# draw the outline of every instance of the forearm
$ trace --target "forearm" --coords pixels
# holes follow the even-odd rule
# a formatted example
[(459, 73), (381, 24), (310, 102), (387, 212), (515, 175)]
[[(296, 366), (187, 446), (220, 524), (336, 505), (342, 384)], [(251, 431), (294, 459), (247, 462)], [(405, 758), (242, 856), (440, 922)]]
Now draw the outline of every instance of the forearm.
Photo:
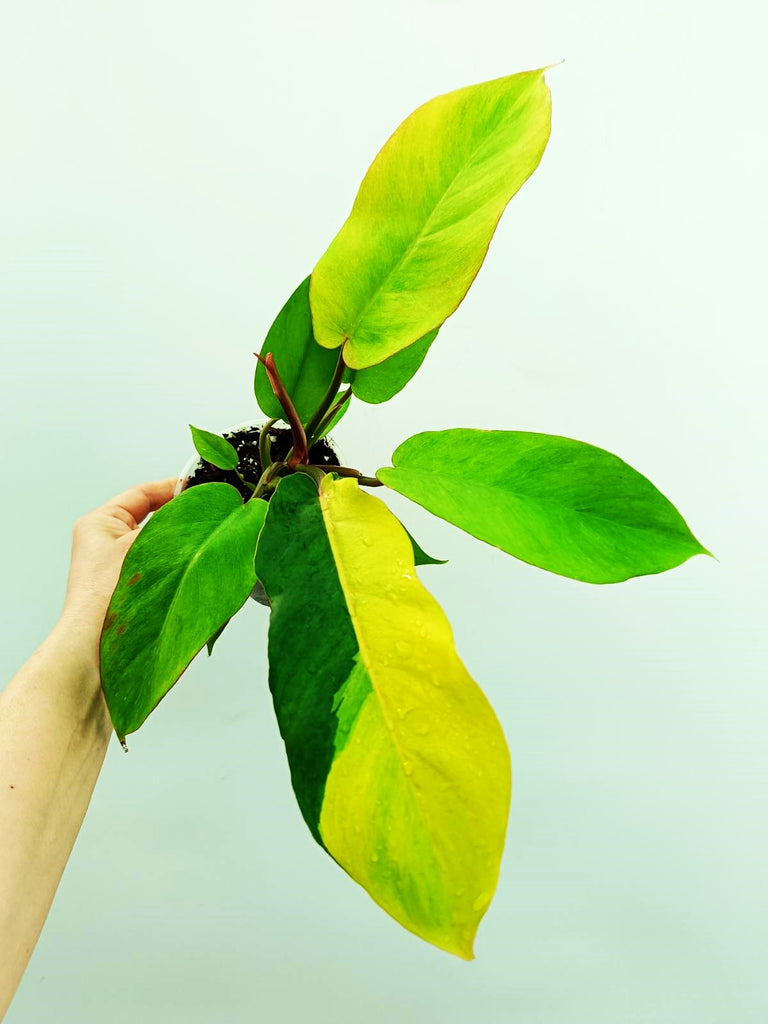
[(63, 620), (0, 694), (0, 905), (0, 1018), (8, 1007), (38, 937), (87, 808), (107, 747), (112, 730), (101, 690), (95, 642), (75, 622)]

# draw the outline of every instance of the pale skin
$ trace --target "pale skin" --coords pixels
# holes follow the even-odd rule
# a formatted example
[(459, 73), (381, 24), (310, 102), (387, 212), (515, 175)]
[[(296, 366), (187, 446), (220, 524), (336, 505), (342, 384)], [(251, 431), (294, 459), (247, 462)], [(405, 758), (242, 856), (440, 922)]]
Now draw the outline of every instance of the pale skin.
[(99, 676), (99, 639), (109, 600), (116, 584), (125, 554), (138, 533), (139, 523), (173, 497), (175, 478), (133, 487), (77, 521), (73, 531), (72, 557), (63, 612), (53, 631), (0, 694), (0, 1019), (4, 1016), (37, 941), (90, 800), (112, 732)]

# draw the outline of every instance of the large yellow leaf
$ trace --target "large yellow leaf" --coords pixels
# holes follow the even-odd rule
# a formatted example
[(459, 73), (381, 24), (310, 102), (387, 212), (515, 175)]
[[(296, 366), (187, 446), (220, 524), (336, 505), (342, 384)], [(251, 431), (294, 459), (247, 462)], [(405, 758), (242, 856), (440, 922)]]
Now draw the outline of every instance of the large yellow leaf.
[(459, 305), (480, 267), (505, 206), (538, 165), (550, 134), (550, 95), (541, 69), (505, 77), (442, 95), (421, 106), (395, 131), (367, 171), (348, 219), (311, 274), (310, 299), (316, 340), (328, 349), (344, 345), (344, 359), (351, 368), (371, 366), (410, 345), (441, 324)]
[(299, 805), (312, 832), (333, 857), (397, 921), (426, 940), (463, 958), (471, 958), (474, 934), (495, 890), (504, 840), (511, 788), (509, 757), (501, 728), (488, 702), (459, 659), (446, 616), (416, 577), (412, 545), (404, 529), (381, 501), (361, 491), (354, 480), (325, 477), (319, 493), (307, 476), (283, 479), (272, 500), (259, 547), (257, 569), (273, 604), (270, 631), (270, 684)]

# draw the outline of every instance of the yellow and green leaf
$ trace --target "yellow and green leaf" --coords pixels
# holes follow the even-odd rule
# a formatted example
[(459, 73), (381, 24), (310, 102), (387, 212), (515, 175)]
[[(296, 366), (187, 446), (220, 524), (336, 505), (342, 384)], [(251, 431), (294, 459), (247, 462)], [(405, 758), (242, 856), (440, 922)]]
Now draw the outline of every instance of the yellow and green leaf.
[(315, 839), (400, 924), (438, 947), (471, 959), (474, 934), (495, 890), (503, 844), (511, 787), (509, 758), (503, 734), (490, 705), (457, 656), (447, 618), (417, 578), (409, 536), (381, 501), (361, 491), (354, 480), (325, 477), (319, 491), (309, 476), (297, 475), (282, 480), (272, 498), (258, 548), (256, 568), (272, 604), (269, 640), (270, 685), (300, 809)]
[(344, 345), (344, 362), (354, 370), (372, 366), (418, 341), (445, 321), (460, 304), (481, 266), (499, 220), (508, 202), (537, 167), (549, 137), (551, 104), (543, 69), (509, 76), (451, 92), (427, 102), (408, 117), (384, 145), (365, 176), (348, 219), (314, 269), (309, 289), (315, 336), (320, 345), (332, 349)]

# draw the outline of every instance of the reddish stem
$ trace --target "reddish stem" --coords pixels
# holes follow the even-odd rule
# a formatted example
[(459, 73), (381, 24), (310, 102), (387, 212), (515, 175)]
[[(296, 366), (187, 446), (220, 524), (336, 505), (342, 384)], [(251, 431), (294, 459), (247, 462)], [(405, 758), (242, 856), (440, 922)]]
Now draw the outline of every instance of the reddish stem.
[(271, 351), (264, 359), (259, 353), (254, 353), (265, 369), (271, 387), (284, 412), (286, 420), (291, 428), (293, 441), (293, 451), (288, 462), (289, 468), (308, 463), (308, 449), (306, 435), (299, 416), (277, 370)]

